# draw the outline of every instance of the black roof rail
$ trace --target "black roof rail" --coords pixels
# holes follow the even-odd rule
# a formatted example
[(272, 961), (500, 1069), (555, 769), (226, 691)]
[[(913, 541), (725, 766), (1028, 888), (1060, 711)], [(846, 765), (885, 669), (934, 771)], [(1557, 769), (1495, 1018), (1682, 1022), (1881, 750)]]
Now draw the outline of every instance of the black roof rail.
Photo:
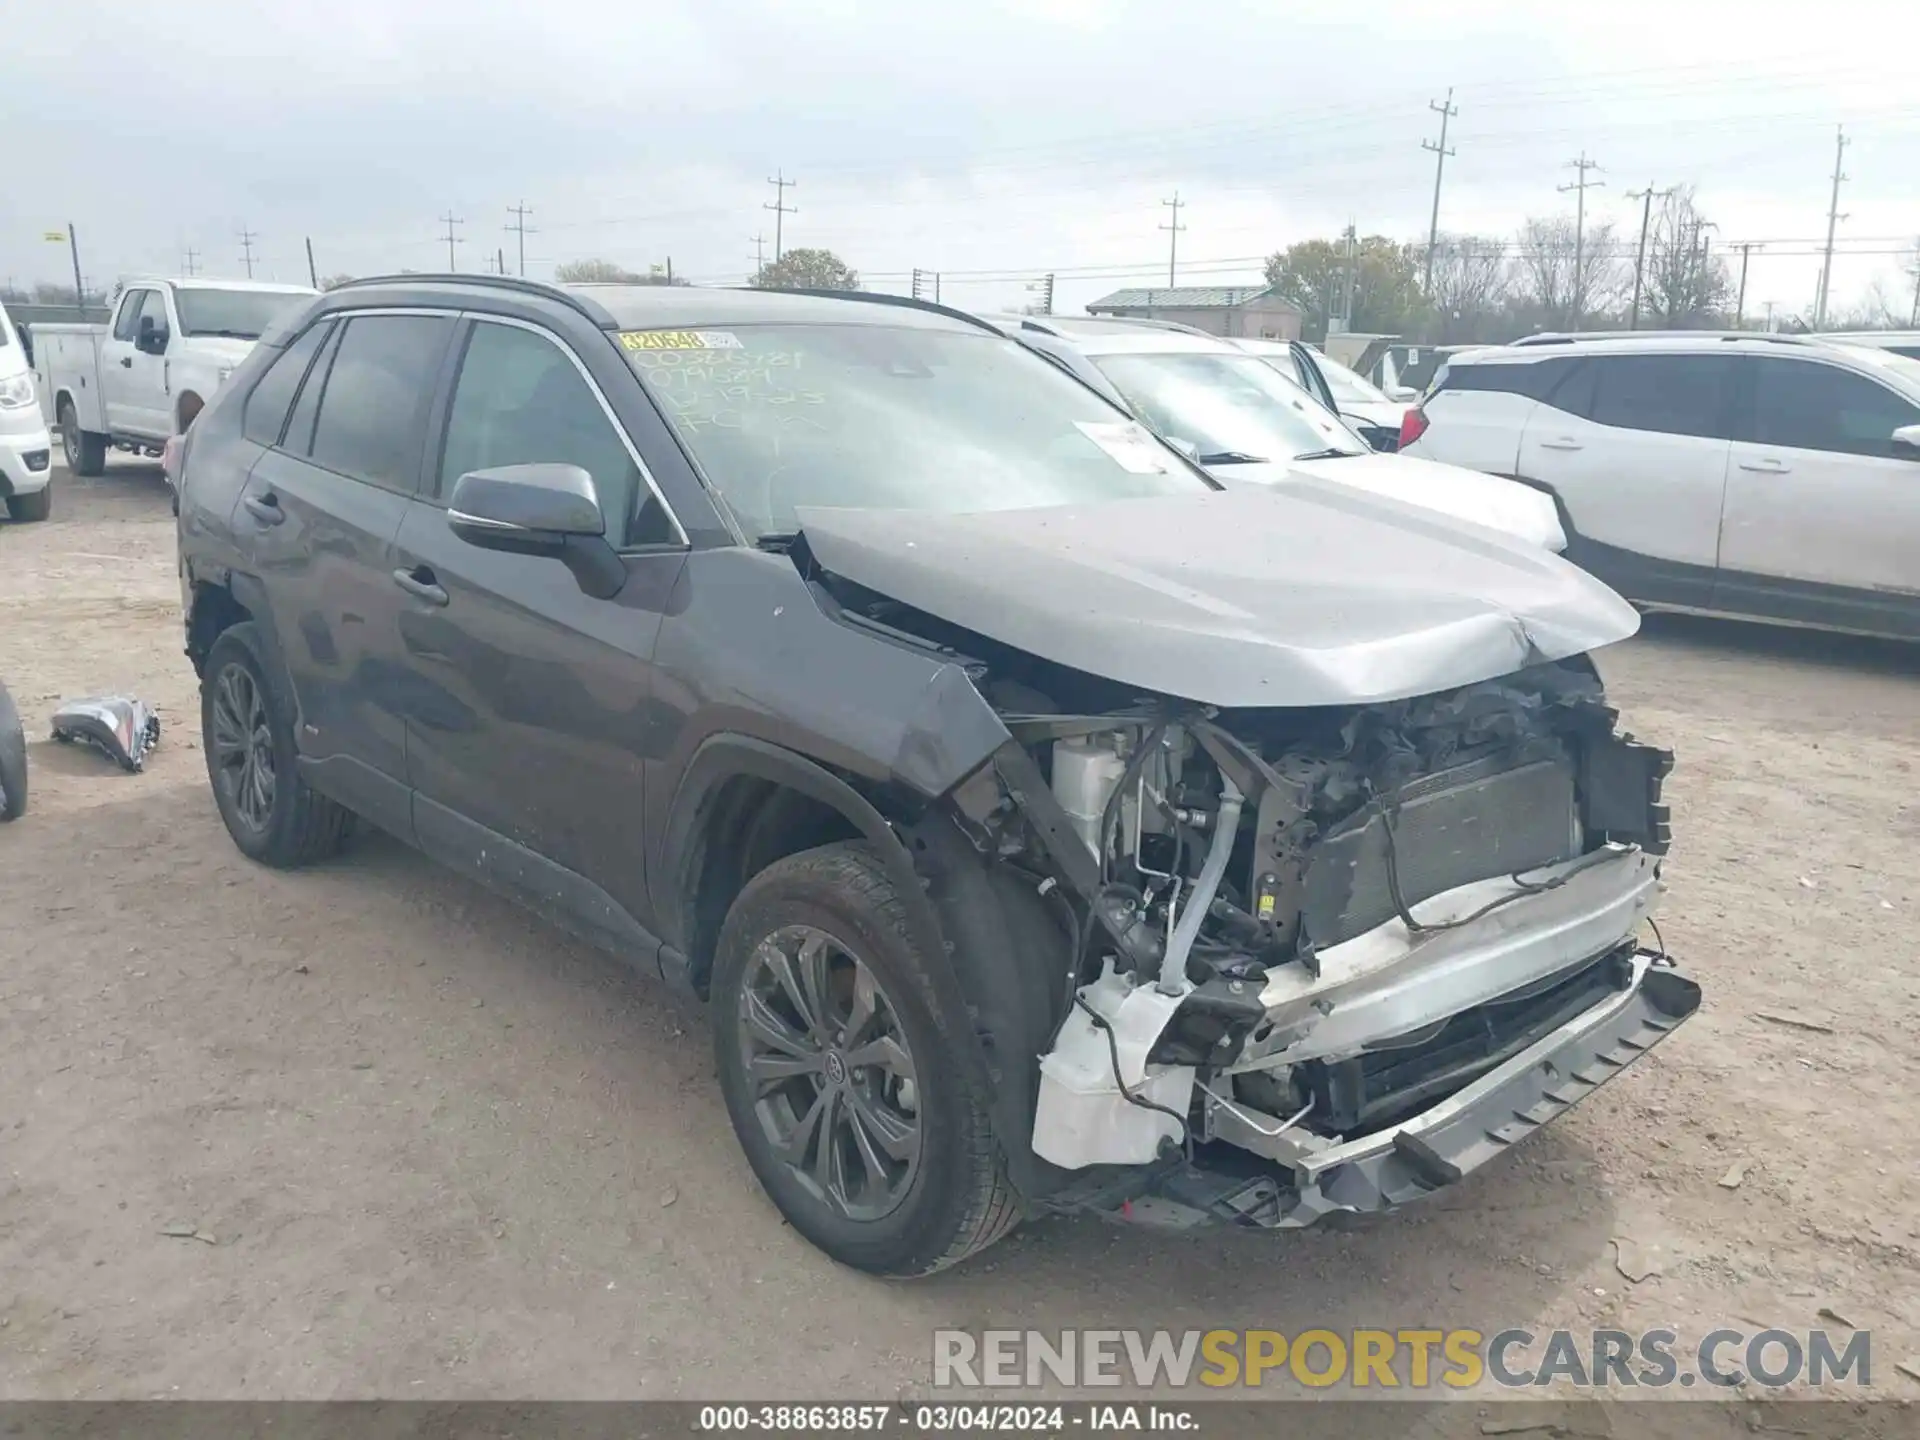
[(1565, 345), (1588, 341), (1615, 340), (1648, 341), (1694, 339), (1716, 339), (1726, 343), (1749, 340), (1772, 343), (1801, 344), (1818, 336), (1777, 332), (1729, 331), (1714, 329), (1644, 329), (1577, 332), (1543, 332), (1517, 338), (1505, 344), (1511, 347), (1528, 348), (1547, 345)]
[(372, 285), (454, 285), (512, 291), (557, 301), (570, 307), (600, 328), (616, 328), (617, 322), (604, 307), (577, 292), (560, 285), (513, 276), (445, 272), (441, 273), (412, 273), (359, 277), (337, 286), (326, 294)]
[[(804, 287), (767, 287), (763, 293), (786, 293), (916, 309), (958, 320), (997, 335), (1005, 334), (1000, 328), (972, 313), (915, 297), (868, 291)], [(735, 290), (756, 291), (762, 287), (736, 286)]]

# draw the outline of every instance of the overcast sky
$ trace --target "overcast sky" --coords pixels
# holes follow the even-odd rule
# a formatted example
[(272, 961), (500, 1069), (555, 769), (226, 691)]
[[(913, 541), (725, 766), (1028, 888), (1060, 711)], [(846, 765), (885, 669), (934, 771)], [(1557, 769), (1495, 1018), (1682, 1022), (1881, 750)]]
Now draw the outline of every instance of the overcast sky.
[(1907, 0), (1825, 0), (1817, 6), (1670, 0), (1545, 5), (1512, 0), (1323, 4), (1145, 0), (544, 0), (538, 5), (483, 0), (193, 0), (161, 5), (72, 0), (11, 7), (0, 63), (6, 178), (0, 186), (0, 278), (62, 280), (68, 257), (43, 234), (74, 222), (88, 279), (179, 271), (188, 245), (207, 274), (241, 274), (240, 227), (256, 231), (256, 275), (304, 280), (309, 236), (322, 274), (445, 267), (444, 214), (458, 216), (456, 265), (477, 270), (496, 249), (518, 264), (507, 206), (530, 205), (527, 273), (544, 277), (558, 260), (599, 255), (638, 269), (661, 261), (698, 280), (744, 280), (760, 233), (773, 250), (775, 171), (789, 175), (786, 244), (831, 246), (876, 288), (905, 290), (911, 267), (943, 271), (942, 299), (983, 308), (1025, 303), (1027, 279), (1055, 270), (1058, 308), (1076, 307), (1119, 285), (1166, 282), (1168, 197), (1182, 198), (1181, 281), (1250, 282), (1268, 251), (1345, 226), (1424, 241), (1432, 195), (1436, 98), (1455, 92), (1441, 227), (1508, 237), (1524, 217), (1572, 210), (1570, 161), (1584, 151), (1602, 165), (1587, 213), (1632, 233), (1639, 216), (1628, 190), (1691, 182), (1722, 243), (1766, 241), (1751, 257), (1748, 309), (1811, 307), (1839, 123), (1848, 134), (1834, 303), (1853, 302), (1874, 283), (1910, 300), (1898, 249), (1920, 237), (1920, 5)]

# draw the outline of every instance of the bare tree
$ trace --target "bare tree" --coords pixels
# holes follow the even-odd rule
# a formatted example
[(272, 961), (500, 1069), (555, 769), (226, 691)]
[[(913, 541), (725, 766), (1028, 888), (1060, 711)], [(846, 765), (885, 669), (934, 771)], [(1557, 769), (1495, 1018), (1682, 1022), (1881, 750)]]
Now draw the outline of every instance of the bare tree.
[(1580, 234), (1572, 217), (1528, 218), (1518, 233), (1518, 270), (1530, 299), (1538, 306), (1544, 324), (1552, 328), (1576, 328), (1593, 319), (1616, 310), (1632, 277), (1611, 222), (1591, 224)]
[(1668, 192), (1648, 234), (1644, 291), (1649, 315), (1657, 328), (1705, 327), (1725, 312), (1733, 287), (1725, 264), (1710, 253), (1707, 231), (1715, 226), (1698, 209), (1692, 186), (1681, 186)]
[(1432, 316), (1432, 335), (1437, 343), (1494, 338), (1514, 285), (1513, 267), (1504, 242), (1492, 236), (1442, 235), (1435, 246), (1432, 280), (1427, 297)]

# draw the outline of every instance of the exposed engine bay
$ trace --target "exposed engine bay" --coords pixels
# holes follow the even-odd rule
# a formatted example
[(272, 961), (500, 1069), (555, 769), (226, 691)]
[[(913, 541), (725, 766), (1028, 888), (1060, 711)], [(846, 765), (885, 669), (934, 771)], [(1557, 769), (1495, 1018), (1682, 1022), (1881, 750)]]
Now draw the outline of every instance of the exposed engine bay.
[[(1031, 1151), (1081, 1180), (1085, 1199), (1140, 1195), (1113, 1167), (1158, 1167), (1193, 1189), (1195, 1148), (1230, 1148), (1268, 1163), (1167, 1205), (1268, 1226), (1302, 1224), (1331, 1209), (1381, 1209), (1449, 1181), (1486, 1157), (1484, 1132), (1505, 1145), (1578, 1099), (1544, 1055), (1575, 1067), (1589, 1088), (1693, 1012), (1699, 992), (1638, 938), (1656, 900), (1670, 826), (1659, 795), (1673, 756), (1621, 733), (1593, 663), (1581, 654), (1439, 693), (1360, 706), (1231, 709), (1127, 692), (829, 578), (842, 618), (938, 645), (965, 670), (1014, 738), (952, 795), (956, 819), (980, 852), (1026, 873), (1072, 922), (1038, 1081)], [(1486, 1106), (1524, 1117), (1482, 1125)]]

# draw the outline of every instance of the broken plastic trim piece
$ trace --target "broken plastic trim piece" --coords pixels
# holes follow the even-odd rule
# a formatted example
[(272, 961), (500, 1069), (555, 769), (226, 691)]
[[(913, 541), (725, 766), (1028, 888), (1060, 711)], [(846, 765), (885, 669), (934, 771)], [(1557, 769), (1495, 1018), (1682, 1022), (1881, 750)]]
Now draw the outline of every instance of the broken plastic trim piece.
[(99, 750), (132, 774), (142, 770), (147, 752), (160, 740), (160, 722), (155, 712), (142, 701), (127, 696), (101, 696), (64, 702), (52, 717), (52, 739), (64, 743), (81, 743)]

